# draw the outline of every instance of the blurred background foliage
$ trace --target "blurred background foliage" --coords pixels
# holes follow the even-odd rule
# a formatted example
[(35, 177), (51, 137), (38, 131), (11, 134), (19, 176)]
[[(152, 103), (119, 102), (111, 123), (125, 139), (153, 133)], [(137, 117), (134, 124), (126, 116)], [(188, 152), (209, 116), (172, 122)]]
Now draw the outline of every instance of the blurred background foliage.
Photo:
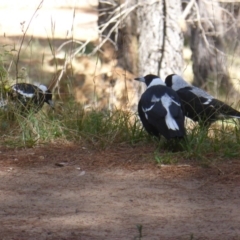
[[(55, 92), (55, 98), (61, 101), (73, 99), (84, 105), (110, 109), (115, 108), (125, 108), (136, 109), (136, 103), (138, 99), (139, 86), (131, 80), (136, 76), (149, 73), (158, 74), (163, 78), (167, 75), (174, 72), (182, 74), (187, 80), (209, 91), (223, 99), (236, 103), (236, 97), (239, 91), (239, 12), (240, 3), (236, 1), (201, 1), (193, 0), (179, 1), (171, 0), (153, 1), (149, 3), (140, 0), (128, 1), (106, 0), (64, 1), (27, 1), (19, 2), (12, 0), (0, 4), (1, 17), (0, 58), (1, 81), (18, 81), (41, 82), (46, 84)], [(8, 19), (13, 13), (15, 18)], [(232, 99), (228, 100), (229, 95)]]

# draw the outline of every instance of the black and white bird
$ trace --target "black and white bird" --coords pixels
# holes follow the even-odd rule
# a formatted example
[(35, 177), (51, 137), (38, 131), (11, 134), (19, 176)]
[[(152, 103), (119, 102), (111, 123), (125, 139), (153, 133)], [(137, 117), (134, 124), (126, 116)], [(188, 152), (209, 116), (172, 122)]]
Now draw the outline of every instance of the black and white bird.
[(32, 110), (32, 111), (36, 113), (37, 112), (42, 108), (45, 102), (51, 106), (53, 108), (54, 108), (54, 104), (52, 100), (52, 94), (50, 90), (44, 85), (43, 84), (35, 85), (27, 83), (16, 83), (9, 88), (7, 92), (8, 92), (8, 101), (7, 105), (9, 105), (9, 102), (14, 104), (13, 105), (22, 113), (26, 113)]
[(138, 81), (143, 82), (147, 85), (146, 91), (142, 95), (139, 102), (138, 107), (138, 113), (144, 127), (149, 134), (159, 137), (162, 135), (168, 140), (175, 138), (182, 138), (185, 136), (184, 119), (184, 115), (181, 108), (181, 104), (178, 96), (175, 91), (167, 87), (163, 81), (157, 76), (150, 74), (144, 77), (134, 78)]
[(176, 91), (181, 101), (183, 109), (185, 116), (195, 121), (199, 122), (200, 125), (208, 127), (215, 121), (230, 118), (240, 118), (240, 112), (234, 109), (228, 105), (221, 101), (215, 98), (203, 90), (189, 84), (180, 76), (175, 74), (170, 74), (172, 75), (167, 76), (165, 80), (166, 85)]

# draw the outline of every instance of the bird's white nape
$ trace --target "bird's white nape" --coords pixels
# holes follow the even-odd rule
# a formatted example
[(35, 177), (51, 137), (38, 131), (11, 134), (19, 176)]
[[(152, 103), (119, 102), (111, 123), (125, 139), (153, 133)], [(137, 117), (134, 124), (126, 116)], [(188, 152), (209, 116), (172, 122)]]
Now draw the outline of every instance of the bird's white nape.
[(41, 89), (44, 94), (47, 90), (48, 90), (46, 86), (42, 84), (33, 84), (36, 86), (40, 89)]
[(147, 88), (149, 88), (153, 86), (160, 85), (166, 86), (166, 85), (163, 81), (162, 79), (158, 78), (154, 78), (148, 86)]
[(172, 78), (172, 84), (171, 88), (176, 91), (177, 91), (182, 88), (184, 88), (190, 86), (181, 76), (177, 75), (173, 75)]

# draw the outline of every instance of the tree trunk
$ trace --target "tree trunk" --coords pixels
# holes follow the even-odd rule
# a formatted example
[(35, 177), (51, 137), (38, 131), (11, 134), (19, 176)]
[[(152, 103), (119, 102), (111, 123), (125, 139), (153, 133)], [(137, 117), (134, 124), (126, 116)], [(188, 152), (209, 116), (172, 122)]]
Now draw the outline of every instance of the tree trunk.
[[(112, 33), (110, 38), (116, 42), (118, 49), (116, 58), (118, 59), (118, 65), (129, 71), (139, 75), (145, 75), (150, 73), (160, 75), (163, 79), (167, 75), (173, 73), (181, 74), (183, 63), (182, 55), (183, 45), (183, 38), (180, 26), (177, 20), (181, 14), (181, 1), (177, 0), (161, 0), (159, 1), (134, 0), (130, 1), (125, 1), (128, 3), (122, 11), (135, 5), (138, 5), (136, 11), (132, 11), (127, 19), (123, 19), (121, 26), (118, 30), (118, 34)], [(99, 25), (109, 19), (107, 12), (106, 14), (107, 4), (99, 2), (99, 11), (102, 12), (105, 8), (105, 14), (99, 16)], [(115, 8), (119, 6), (119, 3), (115, 0), (116, 6)], [(134, 57), (138, 51), (138, 58)], [(111, 26), (106, 30), (106, 35)], [(125, 2), (121, 0), (120, 3)], [(114, 10), (110, 8), (107, 9)]]
[(142, 0), (135, 1), (140, 5), (137, 10), (137, 24), (139, 51), (138, 55), (139, 65), (139, 75), (145, 75), (150, 73), (158, 75), (164, 78), (169, 74), (174, 73), (181, 74), (183, 63), (182, 55), (183, 45), (183, 38), (180, 26), (178, 22), (179, 17), (181, 14), (181, 1), (177, 0), (163, 0), (154, 2)]
[(229, 75), (227, 68), (227, 58), (224, 53), (225, 52), (223, 35), (224, 33), (224, 26), (222, 22), (222, 11), (218, 3), (216, 2), (212, 4), (201, 0), (196, 2), (198, 7), (199, 19), (196, 14), (197, 19), (191, 27), (191, 37), (190, 46), (192, 51), (193, 71), (194, 75), (194, 79), (193, 84), (202, 88), (208, 90), (210, 84), (217, 93), (219, 89), (226, 90), (232, 89), (232, 83), (230, 82)]

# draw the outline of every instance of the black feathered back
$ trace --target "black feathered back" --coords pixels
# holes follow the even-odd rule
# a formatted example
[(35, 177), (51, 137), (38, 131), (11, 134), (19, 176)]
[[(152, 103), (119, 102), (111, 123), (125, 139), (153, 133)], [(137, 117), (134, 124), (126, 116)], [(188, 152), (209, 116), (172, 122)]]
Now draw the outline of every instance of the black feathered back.
[[(173, 102), (180, 103), (179, 98), (177, 94), (171, 89), (163, 85), (158, 85), (149, 88), (143, 93), (139, 102), (138, 109), (139, 115), (144, 127), (149, 134), (159, 137), (159, 135), (163, 135), (167, 139), (176, 138), (180, 138), (185, 135), (184, 120), (184, 115), (180, 106)], [(165, 95), (170, 97), (173, 101), (169, 108), (172, 117), (175, 121), (179, 129), (175, 130), (169, 129), (166, 123), (166, 119), (167, 111), (163, 105), (161, 99), (153, 105), (152, 97), (154, 96), (157, 98), (162, 99), (160, 98)], [(148, 118), (144, 112), (144, 109), (150, 109), (147, 113)]]
[(44, 92), (39, 88), (36, 86), (32, 84), (24, 83), (19, 83), (12, 85), (10, 91), (8, 92), (9, 100), (15, 104), (22, 114), (23, 113), (32, 110), (37, 113), (42, 107), (45, 101), (46, 102), (47, 102), (52, 99), (52, 94), (50, 90), (48, 90)]

